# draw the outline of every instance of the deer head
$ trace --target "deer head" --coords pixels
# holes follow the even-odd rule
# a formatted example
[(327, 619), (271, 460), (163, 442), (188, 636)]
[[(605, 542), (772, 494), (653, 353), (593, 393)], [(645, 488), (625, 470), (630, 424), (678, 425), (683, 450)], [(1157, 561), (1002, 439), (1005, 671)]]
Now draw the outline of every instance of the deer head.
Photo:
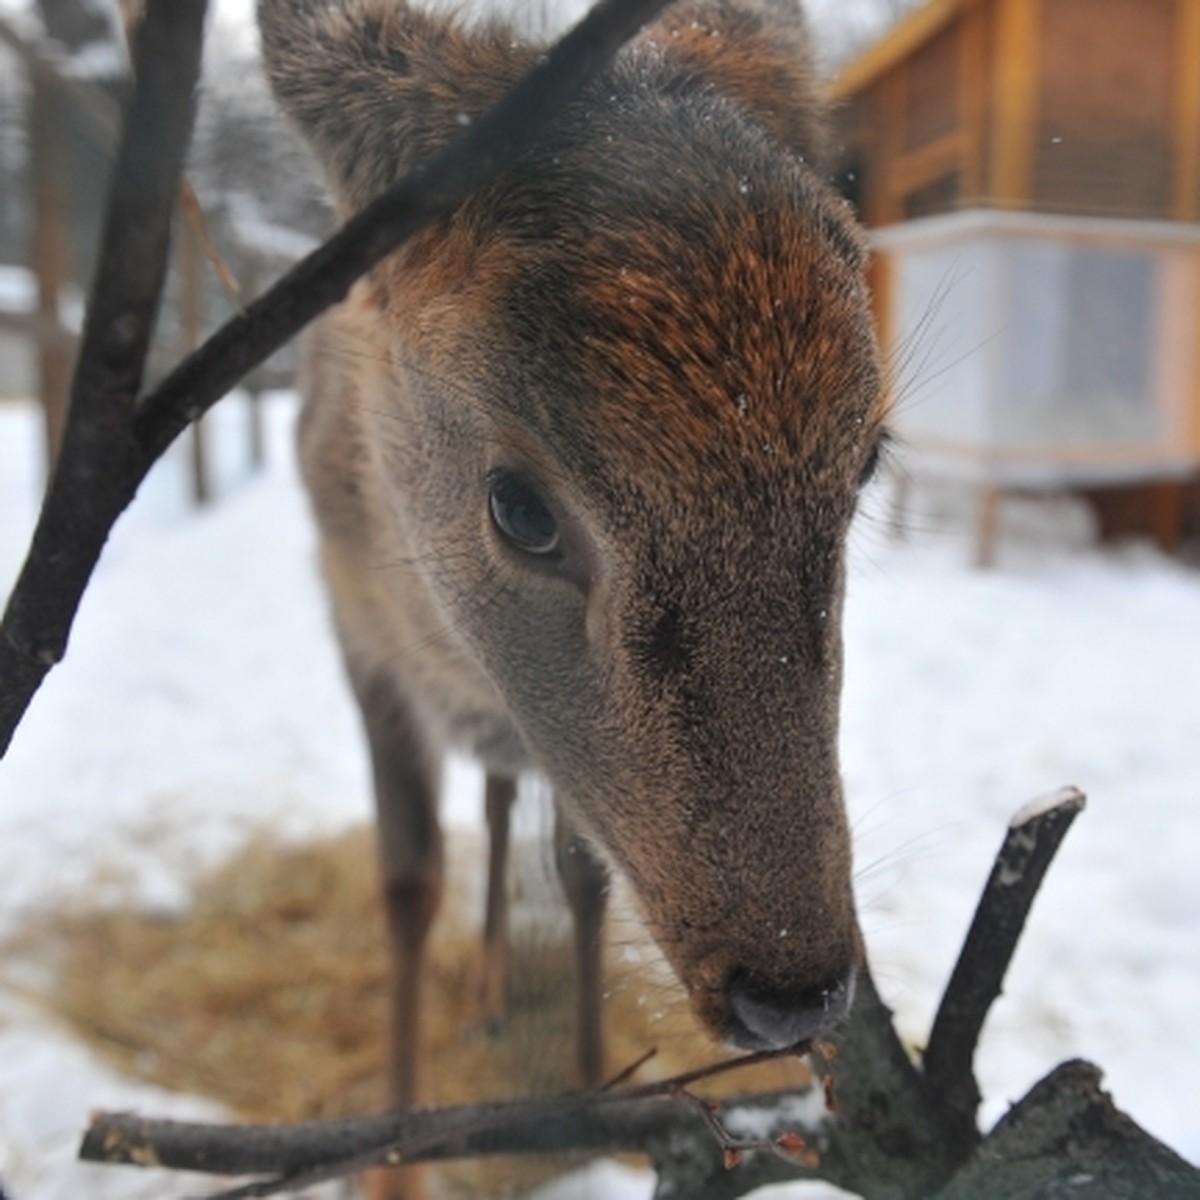
[[(885, 411), (864, 273), (864, 244), (847, 207), (820, 176), (821, 123), (800, 15), (783, 0), (759, 5), (690, 4), (642, 35), (501, 179), (376, 268), (341, 318), (362, 332), (356, 392), (365, 440), (352, 471), (372, 474), (382, 516), (403, 534), (411, 588), (421, 588), (458, 663), (490, 692), (574, 819), (630, 882), (650, 928), (706, 1026), (745, 1048), (782, 1047), (826, 1031), (848, 1008), (860, 951), (837, 751), (845, 542), (859, 489), (875, 458)], [(489, 107), (540, 53), (498, 24), (465, 27), (382, 0), (266, 0), (259, 11), (274, 89), (317, 151), (343, 212), (354, 211)]]

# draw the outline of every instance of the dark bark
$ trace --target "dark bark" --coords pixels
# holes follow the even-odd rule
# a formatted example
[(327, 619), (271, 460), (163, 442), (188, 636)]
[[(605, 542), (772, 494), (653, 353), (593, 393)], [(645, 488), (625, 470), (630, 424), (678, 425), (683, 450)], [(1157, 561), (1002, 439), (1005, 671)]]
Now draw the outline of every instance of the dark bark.
[(131, 499), (149, 464), (143, 463), (130, 429), (166, 270), (171, 216), (193, 118), (193, 95), (198, 76), (205, 0), (151, 0), (135, 48), (137, 80), (126, 117), (113, 175), (99, 263), (84, 328), (60, 452), (31, 549), (0, 626), (0, 752), (6, 749), (19, 718), (50, 667), (61, 659), (78, 602), (114, 521)]
[[(195, 1170), (270, 1174), (272, 1178), (229, 1195), (265, 1194), (381, 1161), (497, 1153), (641, 1150), (660, 1170), (658, 1196), (734, 1197), (773, 1179), (820, 1177), (871, 1197), (951, 1200), (1056, 1196), (1200, 1196), (1196, 1172), (1116, 1110), (1099, 1089), (1099, 1072), (1086, 1064), (1066, 1064), (1030, 1093), (982, 1143), (975, 1127), (974, 1049), (986, 1012), (995, 997), (1042, 875), (1082, 799), (1078, 794), (1010, 829), (934, 1027), (923, 1071), (908, 1058), (868, 977), (831, 1069), (836, 1116), (830, 1121), (820, 1098), (796, 1111), (797, 1093), (757, 1099), (775, 1113), (758, 1146), (783, 1133), (798, 1135), (791, 1154), (748, 1147), (736, 1134), (745, 1099), (708, 1112), (686, 1091), (687, 1082), (533, 1102), (418, 1112), (348, 1122), (252, 1130), (202, 1127), (101, 1115), (85, 1138), (84, 1158)], [(427, 165), (384, 195), (183, 363), (148, 396), (139, 395), (165, 268), (171, 212), (191, 124), (205, 0), (150, 0), (135, 51), (137, 83), (122, 137), (102, 252), (78, 364), (61, 456), (26, 565), (0, 627), (0, 752), (50, 667), (61, 658), (78, 603), (110, 529), (154, 461), (183, 429), (324, 308), (341, 299), (355, 279), (412, 233), (451, 209), (524, 150), (559, 109), (666, 0), (603, 0), (503, 101)]]
[[(1059, 1065), (1004, 1117), (947, 1186), (932, 1200), (1159, 1200), (1197, 1200), (1200, 1196), (1200, 1172), (1138, 1127), (1131, 1118), (1116, 1108), (1108, 1095), (1100, 1090), (1102, 1072), (1090, 1063), (1074, 1060)], [(1180, 1097), (1180, 1103), (1189, 1104), (1189, 1097)]]
[(564, 104), (610, 61), (622, 44), (665, 6), (668, 0), (600, 0), (582, 21), (559, 41), (493, 110), (467, 127), (452, 143), (353, 218), (337, 233), (223, 327), (161, 383), (140, 408), (133, 432), (144, 454), (156, 458), (187, 425), (324, 310), (344, 298), (352, 284), (373, 265), (435, 219), (451, 211), (530, 147)]
[(967, 1151), (978, 1141), (976, 1114), (981, 1097), (973, 1070), (974, 1051), (989, 1009), (999, 995), (1003, 979), (1044, 874), (1076, 816), (1084, 808), (1084, 796), (1075, 789), (1065, 789), (1048, 803), (1033, 806), (1028, 816), (1015, 818), (1004, 838), (936, 1016), (923, 1057), (924, 1075), (951, 1127), (951, 1136)]
[(381, 1163), (468, 1156), (572, 1151), (645, 1153), (658, 1173), (656, 1200), (732, 1200), (768, 1183), (819, 1178), (874, 1200), (1050, 1200), (1057, 1197), (1200, 1200), (1200, 1173), (1118, 1111), (1099, 1089), (1100, 1070), (1082, 1062), (1065, 1063), (1039, 1084), (981, 1141), (971, 1104), (971, 1137), (964, 1137), (962, 1099), (966, 1079), (974, 1090), (975, 1039), (998, 989), (1041, 877), (1084, 798), (1070, 789), (1014, 821), (1001, 848), (940, 1011), (942, 1078), (951, 1082), (946, 1097), (906, 1053), (867, 972), (855, 1007), (833, 1055), (817, 1047), (818, 1081), (809, 1090), (735, 1099), (710, 1110), (686, 1090), (694, 1077), (537, 1101), (431, 1110), (294, 1126), (220, 1127), (149, 1121), (124, 1114), (99, 1114), (85, 1138), (80, 1156), (95, 1160), (269, 1177), (219, 1195), (225, 1199), (272, 1194)]
[(454, 207), (515, 159), (666, 0), (601, 0), (492, 111), (477, 121), (426, 165), (393, 187), (211, 338), (140, 401), (137, 395), (153, 311), (159, 296), (145, 287), (162, 270), (151, 252), (163, 214), (135, 214), (139, 187), (155, 198), (174, 197), (190, 125), (172, 125), (169, 119), (189, 111), (199, 52), (199, 0), (152, 1), (139, 38), (137, 95), (123, 138), (104, 256), (93, 291), (62, 454), (28, 557), (0, 626), (0, 754), (6, 751), (18, 723), (47, 673), (63, 656), (78, 604), (113, 524), (132, 498), (148, 470), (179, 433), (323, 310), (343, 298), (356, 279), (409, 236)]
[[(644, 1150), (676, 1140), (706, 1153), (714, 1147), (771, 1149), (771, 1137), (739, 1140), (733, 1134), (714, 1139), (727, 1113), (719, 1109), (713, 1116), (686, 1090), (690, 1084), (778, 1054), (751, 1055), (648, 1085), (601, 1089), (550, 1098), (409, 1111), (358, 1118), (284, 1125), (230, 1127), (144, 1119), (131, 1114), (96, 1114), (79, 1150), (84, 1160), (229, 1174), (268, 1173), (273, 1177), (219, 1195), (223, 1198), (269, 1195), (356, 1173), (372, 1166), (473, 1156), (554, 1153), (567, 1149), (594, 1153)], [(798, 1094), (772, 1095), (727, 1106), (730, 1114), (752, 1103), (768, 1108), (787, 1101), (775, 1132), (804, 1130), (815, 1140), (823, 1134), (824, 1097), (811, 1092), (813, 1120), (806, 1126), (789, 1111)]]

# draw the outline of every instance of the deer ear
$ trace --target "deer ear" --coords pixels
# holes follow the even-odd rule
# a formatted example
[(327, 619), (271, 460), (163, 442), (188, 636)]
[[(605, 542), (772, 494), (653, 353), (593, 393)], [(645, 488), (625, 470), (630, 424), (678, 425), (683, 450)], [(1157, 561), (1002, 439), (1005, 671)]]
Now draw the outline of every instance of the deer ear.
[(819, 170), (827, 156), (826, 109), (810, 33), (799, 0), (744, 0), (736, 5), (725, 0), (694, 0), (668, 8), (653, 36), (689, 75), (704, 80), (718, 92), (741, 106), (782, 145)]
[(321, 163), (344, 214), (359, 209), (452, 138), (462, 126), (491, 107), (533, 63), (541, 47), (517, 42), (509, 28), (497, 24), (457, 25), (451, 18), (414, 11), (400, 0), (259, 0), (258, 14), (267, 71), (277, 99), (308, 140)]

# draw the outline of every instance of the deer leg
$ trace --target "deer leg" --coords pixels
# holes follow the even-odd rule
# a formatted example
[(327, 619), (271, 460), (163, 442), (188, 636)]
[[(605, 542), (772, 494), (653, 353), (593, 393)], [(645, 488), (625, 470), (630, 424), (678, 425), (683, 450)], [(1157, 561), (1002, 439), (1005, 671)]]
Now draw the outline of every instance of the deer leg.
[(555, 840), (556, 864), (574, 921), (575, 947), (575, 992), (577, 1063), (582, 1086), (596, 1086), (602, 1081), (604, 1053), (601, 1014), (603, 978), (602, 953), (602, 928), (608, 888), (608, 870), (587, 841), (577, 833), (560, 809), (556, 807)]
[[(376, 674), (361, 678), (350, 672), (359, 702), (371, 755), (377, 813), (379, 858), (390, 962), (391, 1000), (390, 1102), (399, 1109), (413, 1105), (420, 1096), (422, 1052), (421, 996), (426, 940), (441, 899), (443, 883), (443, 847), (437, 812), (438, 760), (426, 749), (401, 695), (391, 681)], [(368, 1183), (369, 1194), (377, 1200), (416, 1200), (425, 1193), (416, 1168), (377, 1173)]]
[(508, 949), (508, 911), (506, 881), (511, 809), (516, 796), (517, 780), (488, 773), (486, 783), (485, 804), (489, 838), (489, 854), (479, 997), (484, 1028), (490, 1033), (496, 1033), (507, 1017)]

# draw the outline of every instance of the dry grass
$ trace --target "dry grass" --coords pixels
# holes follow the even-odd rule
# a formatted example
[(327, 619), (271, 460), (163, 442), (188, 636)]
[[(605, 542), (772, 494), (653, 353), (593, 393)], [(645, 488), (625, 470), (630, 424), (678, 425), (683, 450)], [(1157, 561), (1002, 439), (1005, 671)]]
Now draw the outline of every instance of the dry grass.
[[(7, 961), (37, 965), (45, 981), (37, 997), (121, 1069), (148, 1081), (217, 1098), (248, 1119), (288, 1120), (365, 1112), (386, 1107), (380, 1067), (386, 1052), (386, 974), (370, 831), (365, 829), (297, 848), (260, 840), (216, 872), (197, 880), (191, 910), (172, 920), (129, 909), (49, 914), (34, 919), (5, 948)], [(436, 934), (428, 991), (428, 1100), (442, 1104), (560, 1092), (572, 1086), (571, 974), (569, 941), (554, 908), (548, 870), (527, 853), (514, 872), (517, 910), (547, 915), (515, 921), (509, 1021), (499, 1035), (484, 1035), (476, 1019), (475, 976), (478, 935), (470, 868), (452, 884)], [(639, 1074), (639, 1080), (665, 1076), (717, 1057), (648, 953), (610, 946), (610, 987), (604, 1013), (610, 1065), (614, 1072), (654, 1045), (660, 1053)], [(440, 1195), (514, 1196), (563, 1165), (526, 1162), (503, 1167), (494, 1161), (439, 1170)], [(747, 1090), (803, 1081), (803, 1065), (782, 1063), (720, 1085)], [(642, 942), (627, 919), (616, 919), (613, 939)]]

